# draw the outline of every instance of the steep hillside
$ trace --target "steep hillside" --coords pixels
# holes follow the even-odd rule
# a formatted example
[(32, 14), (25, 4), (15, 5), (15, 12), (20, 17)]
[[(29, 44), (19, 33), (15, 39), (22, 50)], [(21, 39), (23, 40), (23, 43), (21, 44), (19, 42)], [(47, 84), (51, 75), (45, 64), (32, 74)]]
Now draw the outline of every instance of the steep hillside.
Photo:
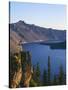
[(17, 51), (19, 51), (19, 46), (18, 48), (19, 44), (20, 41), (25, 42), (31, 42), (39, 40), (42, 40), (46, 42), (49, 41), (65, 41), (66, 37), (66, 30), (61, 31), (63, 30), (58, 30), (50, 28), (45, 28), (38, 26), (37, 26), (33, 24), (27, 24), (23, 21), (20, 21), (16, 23), (9, 24), (10, 26), (10, 50), (14, 52)]

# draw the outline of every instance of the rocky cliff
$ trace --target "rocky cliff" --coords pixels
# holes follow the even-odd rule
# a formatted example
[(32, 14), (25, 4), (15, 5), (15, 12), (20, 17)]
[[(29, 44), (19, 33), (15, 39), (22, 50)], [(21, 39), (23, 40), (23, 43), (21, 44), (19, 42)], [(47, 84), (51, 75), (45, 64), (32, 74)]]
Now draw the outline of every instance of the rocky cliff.
[(28, 24), (23, 21), (19, 20), (21, 21), (17, 21), (19, 22), (9, 24), (10, 28), (9, 26), (10, 32), (10, 50), (11, 52), (15, 52), (18, 51), (19, 53), (19, 50), (18, 45), (20, 41), (25, 42), (31, 42), (39, 40), (43, 40), (44, 42), (53, 41), (65, 41), (66, 37), (66, 30), (60, 30), (49, 28), (45, 28), (38, 26), (37, 26), (33, 24)]

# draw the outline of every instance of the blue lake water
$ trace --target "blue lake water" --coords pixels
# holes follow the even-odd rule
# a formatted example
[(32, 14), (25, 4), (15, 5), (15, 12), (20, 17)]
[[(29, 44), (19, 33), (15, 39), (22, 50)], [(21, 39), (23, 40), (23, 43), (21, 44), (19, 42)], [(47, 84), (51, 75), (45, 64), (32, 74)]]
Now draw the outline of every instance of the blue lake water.
[(48, 58), (48, 56), (50, 56), (51, 68), (51, 75), (54, 75), (54, 73), (57, 74), (59, 73), (59, 68), (62, 63), (62, 65), (65, 73), (66, 69), (66, 50), (64, 49), (50, 49), (50, 46), (46, 45), (38, 44), (33, 44), (35, 43), (31, 44), (30, 43), (28, 44), (24, 44), (23, 47), (25, 51), (30, 51), (31, 53), (32, 65), (36, 65), (37, 63), (38, 62), (39, 62), (41, 73), (42, 73), (45, 68), (47, 71), (48, 66), (47, 68)]

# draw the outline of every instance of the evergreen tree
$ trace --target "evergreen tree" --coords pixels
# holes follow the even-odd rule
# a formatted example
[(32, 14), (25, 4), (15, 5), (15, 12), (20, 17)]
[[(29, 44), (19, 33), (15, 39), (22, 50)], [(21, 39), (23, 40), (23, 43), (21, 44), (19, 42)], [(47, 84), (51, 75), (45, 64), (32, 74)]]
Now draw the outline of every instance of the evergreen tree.
[(59, 76), (58, 80), (59, 78), (59, 84), (62, 85), (64, 84), (64, 73), (62, 65), (60, 67)]
[(37, 85), (37, 84), (33, 78), (31, 78), (30, 83), (30, 87), (36, 87)]
[(40, 86), (40, 70), (39, 63), (37, 63), (35, 75), (35, 79), (37, 83), (38, 86)]
[(43, 86), (46, 86), (47, 84), (47, 72), (44, 68), (43, 75)]
[(35, 66), (33, 64), (33, 72), (32, 77), (35, 81), (36, 71)]
[(50, 77), (51, 69), (50, 60), (50, 56), (48, 56), (48, 85), (50, 85)]
[(57, 79), (56, 75), (54, 75), (53, 84), (53, 85), (57, 85)]

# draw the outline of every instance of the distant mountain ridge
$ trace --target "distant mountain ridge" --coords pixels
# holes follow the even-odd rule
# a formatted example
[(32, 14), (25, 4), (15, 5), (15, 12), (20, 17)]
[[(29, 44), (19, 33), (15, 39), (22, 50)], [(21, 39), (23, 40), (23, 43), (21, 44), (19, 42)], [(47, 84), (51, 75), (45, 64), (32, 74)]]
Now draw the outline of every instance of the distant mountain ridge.
[(49, 41), (61, 41), (62, 42), (66, 40), (66, 30), (60, 30), (49, 28), (45, 28), (38, 26), (37, 26), (33, 24), (28, 24), (23, 21), (19, 20), (21, 21), (16, 22), (18, 23), (13, 23), (9, 24), (10, 30), (10, 47), (12, 52), (13, 50), (16, 51), (14, 50), (15, 48), (17, 51), (18, 47), (17, 47), (20, 41), (25, 42), (32, 42), (38, 40), (42, 40), (46, 42)]

